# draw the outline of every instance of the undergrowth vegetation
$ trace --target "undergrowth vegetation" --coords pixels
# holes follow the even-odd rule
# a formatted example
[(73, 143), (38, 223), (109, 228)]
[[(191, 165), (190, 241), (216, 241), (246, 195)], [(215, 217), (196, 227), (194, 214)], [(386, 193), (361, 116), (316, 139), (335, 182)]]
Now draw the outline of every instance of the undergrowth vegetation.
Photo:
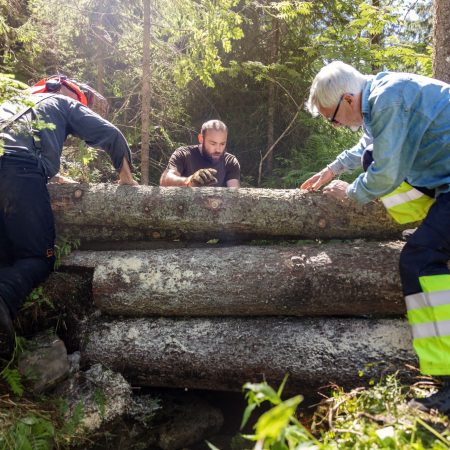
[(81, 444), (88, 441), (82, 433), (82, 423), (84, 415), (83, 405), (79, 403), (74, 407), (69, 415), (69, 406), (63, 399), (32, 395), (26, 388), (26, 381), (20, 373), (17, 367), (17, 360), (26, 347), (26, 341), (22, 338), (16, 338), (16, 344), (13, 356), (0, 372), (0, 450), (49, 450), (55, 448), (67, 448), (74, 443)]
[[(294, 450), (307, 449), (322, 450), (345, 449), (367, 449), (438, 450), (450, 448), (450, 435), (448, 418), (439, 414), (422, 412), (410, 408), (408, 404), (409, 398), (429, 396), (436, 387), (433, 381), (425, 378), (410, 386), (402, 384), (396, 374), (388, 376), (378, 383), (372, 383), (367, 387), (360, 387), (348, 392), (334, 385), (331, 395), (319, 403), (312, 415), (297, 410), (303, 399), (300, 394), (284, 401), (281, 396), (284, 384), (276, 391), (266, 383), (253, 384), (247, 383), (244, 387), (248, 404), (243, 416), (242, 427), (244, 427), (250, 418), (260, 406), (269, 404), (271, 408), (259, 416), (253, 428), (254, 434), (244, 436), (248, 443), (239, 449), (270, 450)], [(211, 450), (216, 448), (210, 443)]]
[[(243, 414), (242, 429), (253, 419), (253, 433), (236, 436), (231, 445), (230, 450), (295, 450), (306, 449), (323, 450), (346, 449), (375, 450), (379, 449), (432, 450), (450, 449), (450, 434), (448, 418), (434, 412), (428, 413), (415, 410), (407, 406), (410, 398), (430, 395), (436, 388), (436, 382), (425, 377), (410, 386), (401, 383), (397, 375), (393, 373), (377, 383), (347, 391), (337, 386), (333, 386), (330, 395), (313, 407), (301, 408), (303, 398), (300, 394), (287, 399), (282, 396), (285, 380), (277, 392), (266, 383), (247, 383), (244, 387), (247, 406)], [(68, 406), (62, 399), (32, 395), (24, 389), (24, 384), (15, 366), (23, 343), (18, 342), (13, 360), (0, 372), (0, 450), (64, 449), (79, 446), (87, 449), (91, 443), (82, 431), (84, 412), (81, 402), (68, 416)], [(212, 444), (208, 445), (213, 450), (219, 450)], [(265, 411), (261, 415), (260, 408)]]

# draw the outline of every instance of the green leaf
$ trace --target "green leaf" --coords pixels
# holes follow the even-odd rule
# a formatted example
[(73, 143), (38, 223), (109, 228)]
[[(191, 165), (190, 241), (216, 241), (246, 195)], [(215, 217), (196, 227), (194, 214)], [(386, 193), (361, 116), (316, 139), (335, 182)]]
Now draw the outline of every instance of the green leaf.
[(249, 418), (250, 418), (251, 414), (256, 407), (257, 405), (256, 403), (252, 403), (247, 406), (244, 412), (240, 427), (241, 431), (247, 423)]
[(258, 401), (260, 403), (267, 400), (273, 404), (279, 404), (281, 401), (280, 397), (277, 394), (274, 389), (265, 382), (261, 383), (246, 383), (243, 387), (254, 394)]
[(303, 399), (303, 397), (299, 395), (281, 403), (262, 415), (256, 425), (256, 436), (258, 440), (268, 438), (277, 439), (290, 422), (291, 417), (295, 412), (297, 407)]

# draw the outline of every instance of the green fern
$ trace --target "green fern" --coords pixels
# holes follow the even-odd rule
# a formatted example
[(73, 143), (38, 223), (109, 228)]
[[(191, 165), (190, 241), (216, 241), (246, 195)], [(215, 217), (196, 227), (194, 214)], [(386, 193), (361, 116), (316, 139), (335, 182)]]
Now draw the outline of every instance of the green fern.
[(24, 303), (21, 308), (21, 310), (25, 310), (30, 308), (34, 306), (40, 307), (44, 304), (48, 305), (52, 309), (56, 308), (53, 303), (45, 294), (42, 286), (38, 286), (28, 295)]
[(17, 369), (12, 369), (6, 368), (1, 371), (1, 377), (6, 381), (10, 388), (13, 393), (19, 396), (22, 396), (24, 392), (24, 387), (21, 380), (21, 375)]
[(24, 392), (24, 387), (22, 383), (21, 376), (17, 368), (12, 368), (13, 364), (15, 364), (17, 360), (19, 354), (22, 353), (25, 341), (25, 339), (17, 336), (15, 338), (15, 346), (13, 354), (11, 358), (6, 365), (0, 372), (0, 378), (6, 381), (6, 382), (13, 393), (19, 396), (22, 396)]
[(34, 415), (30, 415), (19, 419), (13, 428), (10, 433), (14, 440), (16, 449), (45, 450), (49, 450), (53, 447), (52, 443), (55, 434), (55, 430), (50, 420), (45, 417), (39, 417)]
[(54, 269), (56, 270), (60, 267), (61, 263), (63, 257), (68, 256), (72, 251), (77, 249), (80, 245), (80, 240), (76, 239), (72, 240), (62, 237), (56, 242), (55, 247), (55, 258)]
[(106, 406), (106, 396), (103, 390), (98, 388), (96, 388), (94, 394), (94, 399), (95, 403), (98, 407), (101, 418), (103, 419), (105, 418)]
[(73, 436), (77, 431), (84, 417), (84, 407), (82, 403), (78, 402), (75, 407), (71, 416), (70, 419), (66, 421), (64, 425), (58, 434), (62, 437), (63, 436)]

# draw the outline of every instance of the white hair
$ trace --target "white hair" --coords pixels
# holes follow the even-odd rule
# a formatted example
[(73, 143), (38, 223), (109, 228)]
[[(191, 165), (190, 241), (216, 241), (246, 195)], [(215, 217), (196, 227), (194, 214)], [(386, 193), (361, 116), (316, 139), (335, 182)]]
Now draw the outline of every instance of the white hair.
[(345, 93), (357, 94), (361, 92), (366, 81), (367, 77), (351, 66), (340, 61), (334, 61), (323, 67), (318, 73), (314, 79), (310, 89), (310, 94), (306, 106), (307, 110), (314, 116), (319, 115), (318, 106), (328, 108), (337, 105), (341, 96)]
[(224, 122), (223, 122), (219, 120), (210, 120), (202, 124), (201, 131), (201, 132), (204, 136), (208, 130), (213, 130), (226, 132), (227, 134), (228, 130), (228, 129)]

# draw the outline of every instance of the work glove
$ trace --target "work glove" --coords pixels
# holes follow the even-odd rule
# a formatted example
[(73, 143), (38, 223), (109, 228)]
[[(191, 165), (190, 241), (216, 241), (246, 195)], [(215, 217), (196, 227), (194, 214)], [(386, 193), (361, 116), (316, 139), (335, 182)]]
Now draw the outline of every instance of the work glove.
[(217, 170), (209, 168), (200, 169), (190, 176), (187, 181), (186, 185), (189, 187), (194, 187), (209, 186), (217, 183), (217, 178), (213, 175), (217, 175)]

